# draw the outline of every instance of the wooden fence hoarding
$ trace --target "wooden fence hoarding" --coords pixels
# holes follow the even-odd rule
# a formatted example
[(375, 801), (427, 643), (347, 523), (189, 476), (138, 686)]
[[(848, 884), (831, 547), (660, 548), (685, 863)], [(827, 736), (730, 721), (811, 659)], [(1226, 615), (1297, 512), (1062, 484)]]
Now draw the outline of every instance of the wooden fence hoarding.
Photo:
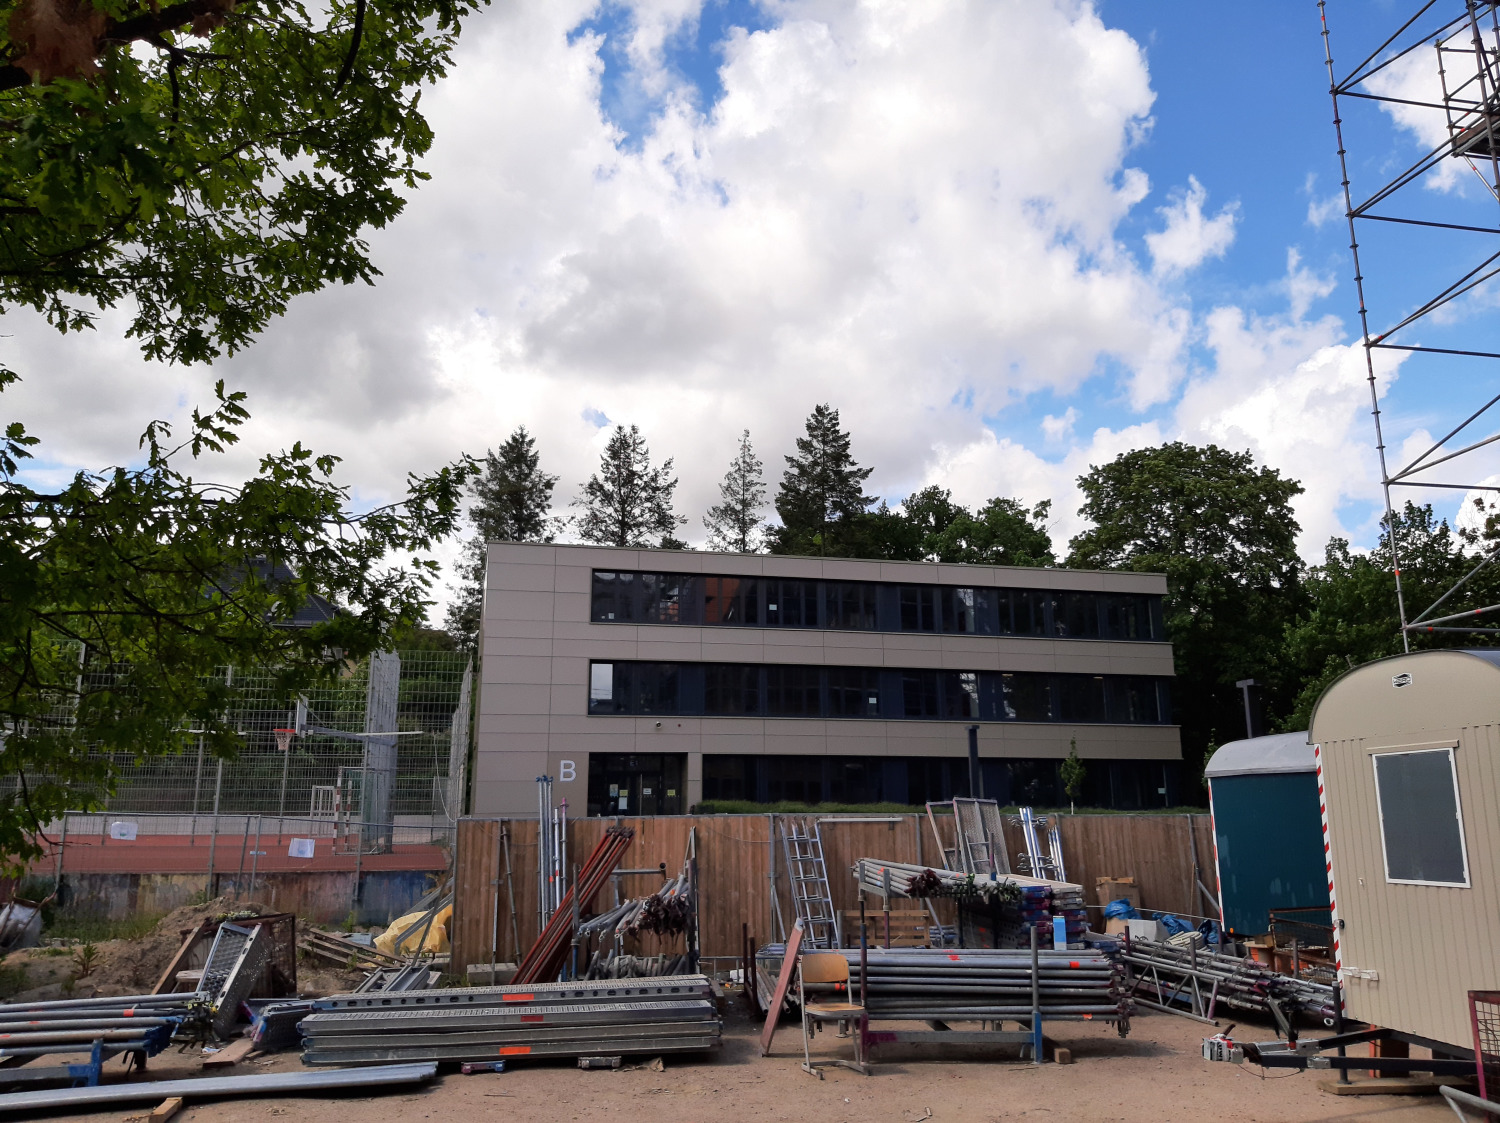
[[(621, 819), (636, 832), (624, 868), (653, 869), (664, 864), (669, 878), (681, 869), (695, 830), (704, 956), (738, 957), (744, 924), (761, 943), (779, 940), (794, 918), (777, 823), (784, 815), (715, 815)], [(1207, 815), (1063, 815), (1060, 824), (1068, 880), (1082, 884), (1092, 905), (1096, 877), (1135, 877), (1144, 908), (1190, 916), (1216, 915), (1198, 884), (1217, 895), (1211, 824)], [(537, 821), (466, 818), (458, 823), (453, 937), (455, 970), (472, 963), (518, 962), (538, 932)], [(851, 867), (861, 857), (941, 867), (942, 857), (924, 816), (910, 814), (885, 817), (831, 816), (819, 820), (834, 906), (839, 911), (859, 908)], [(581, 866), (613, 819), (570, 819), (567, 863)], [(654, 875), (632, 875), (621, 880), (625, 896), (638, 896), (660, 887)], [(641, 955), (680, 949), (680, 942), (647, 940), (632, 949)], [(1013, 857), (1023, 850), (1019, 828), (1007, 823), (1007, 847)], [(771, 887), (773, 876), (780, 917), (773, 914)], [(595, 908), (614, 904), (608, 890)], [(509, 876), (503, 857), (509, 847)]]

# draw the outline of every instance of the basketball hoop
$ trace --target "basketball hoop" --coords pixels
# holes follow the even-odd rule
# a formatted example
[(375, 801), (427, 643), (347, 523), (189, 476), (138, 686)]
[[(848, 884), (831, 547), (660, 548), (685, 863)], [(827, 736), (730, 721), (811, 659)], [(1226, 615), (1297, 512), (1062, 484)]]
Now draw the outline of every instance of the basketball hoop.
[(288, 752), (291, 741), (296, 732), (296, 729), (286, 728), (277, 728), (272, 730), (279, 751)]

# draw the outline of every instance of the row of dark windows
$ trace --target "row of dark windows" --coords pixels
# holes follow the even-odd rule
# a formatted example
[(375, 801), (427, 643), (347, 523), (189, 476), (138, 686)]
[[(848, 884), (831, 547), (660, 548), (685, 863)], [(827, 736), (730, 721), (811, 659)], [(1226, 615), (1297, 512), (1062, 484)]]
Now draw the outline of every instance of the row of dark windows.
[(1168, 680), (1154, 677), (1026, 672), (989, 672), (783, 665), (603, 661), (590, 664), (589, 714), (853, 718), (1136, 724), (1162, 724), (1171, 720)]
[[(1061, 761), (1054, 759), (983, 759), (980, 772), (981, 793), (970, 792), (968, 761), (962, 757), (872, 757), (704, 754), (702, 799), (821, 803), (892, 803), (914, 805), (979, 794), (1005, 805), (1061, 806), (1070, 802), (1060, 774)], [(1174, 805), (1179, 801), (1180, 761), (1088, 760), (1077, 802), (1082, 806), (1138, 810)], [(590, 795), (590, 814), (608, 813), (594, 811), (594, 796)]]
[(591, 620), (597, 623), (617, 623), (806, 628), (1149, 641), (1164, 639), (1160, 597), (1154, 595), (999, 588), (672, 574), (597, 570), (593, 572)]

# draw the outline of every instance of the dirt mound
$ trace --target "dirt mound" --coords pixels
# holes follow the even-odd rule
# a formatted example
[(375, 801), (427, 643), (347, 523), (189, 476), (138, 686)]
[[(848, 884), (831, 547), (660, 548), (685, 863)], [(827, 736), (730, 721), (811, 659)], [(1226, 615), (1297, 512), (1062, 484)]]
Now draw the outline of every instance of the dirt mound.
[[(183, 943), (184, 938), (204, 920), (233, 920), (262, 914), (268, 911), (256, 905), (223, 897), (201, 904), (180, 907), (163, 917), (149, 932), (139, 938), (102, 941), (94, 944), (88, 975), (81, 974), (86, 949), (79, 946), (60, 948), (43, 947), (14, 952), (0, 960), (0, 985), (10, 982), (1, 993), (11, 992), (6, 1001), (42, 1001), (66, 997), (110, 997), (150, 992)], [(310, 961), (299, 962), (299, 994), (316, 995), (347, 992), (364, 977), (362, 973), (344, 971), (325, 963)], [(6, 971), (13, 972), (9, 980), (3, 976)]]
[(201, 904), (180, 907), (163, 917), (149, 932), (139, 938), (102, 941), (94, 945), (88, 975), (81, 974), (86, 949), (76, 946), (64, 949), (45, 947), (13, 952), (3, 960), (3, 969), (21, 972), (20, 987), (8, 1001), (42, 1001), (64, 997), (108, 997), (149, 992), (181, 946), (186, 934), (206, 919), (227, 919), (257, 915), (265, 910), (256, 905), (237, 902), (226, 896)]
[(151, 990), (188, 933), (206, 919), (228, 919), (258, 915), (265, 910), (254, 904), (236, 902), (227, 896), (203, 904), (183, 906), (168, 913), (148, 934), (133, 940), (113, 940), (97, 944), (94, 965), (88, 976), (78, 979), (77, 986), (81, 992), (87, 986), (97, 995), (106, 996), (143, 993)]

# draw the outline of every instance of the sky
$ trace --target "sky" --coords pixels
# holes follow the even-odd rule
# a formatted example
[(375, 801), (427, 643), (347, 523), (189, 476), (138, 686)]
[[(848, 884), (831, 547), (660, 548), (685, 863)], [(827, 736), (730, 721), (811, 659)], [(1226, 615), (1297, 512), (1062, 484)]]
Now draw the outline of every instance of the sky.
[[(96, 333), (62, 338), (25, 312), (0, 316), (0, 355), (25, 381), (6, 393), (7, 412), (44, 441), (34, 480), (130, 461), (146, 420), (185, 417), (219, 378), (248, 393), (253, 419), (220, 474), (246, 476), (257, 452), (300, 442), (344, 457), (340, 475), (364, 506), (399, 495), (406, 475), (497, 446), (519, 424), (533, 432), (563, 512), (594, 468), (613, 424), (639, 424), (655, 459), (673, 458), (684, 539), (703, 544), (702, 518), (746, 428), (774, 485), (807, 415), (820, 401), (838, 407), (872, 491), (891, 502), (934, 482), (972, 506), (998, 495), (1053, 502), (1051, 530), (1060, 550), (1081, 528), (1077, 476), (1129, 449), (1178, 439), (1238, 449), (1302, 482), (1299, 549), (1315, 563), (1331, 535), (1373, 546), (1381, 500), (1318, 11), (1313, 0), (1211, 5), (1165, 0), (618, 0), (495, 0), (465, 30), (451, 74), (422, 101), (437, 138), (404, 215), (369, 239), (379, 281), (304, 296), (245, 353), (208, 367), (147, 363), (107, 313)], [(1485, 362), (1382, 353), (1377, 371), (1391, 458), (1419, 451), (1444, 424), (1500, 391)], [(1390, 323), (1490, 252), (1474, 237), (1391, 228), (1372, 232), (1364, 261), (1373, 328)], [(1430, 118), (1346, 103), (1346, 136), (1355, 195), (1372, 190), (1434, 142)], [(1339, 65), (1372, 49), (1407, 13), (1392, 0), (1330, 0), (1331, 45)], [(1494, 199), (1452, 159), (1411, 195), (1428, 217), (1495, 225)], [(1426, 344), (1471, 346), (1492, 330), (1495, 296), (1483, 288), (1421, 327)], [(1435, 71), (1426, 53), (1381, 73), (1387, 92), (1430, 91)], [(1452, 517), (1462, 491), (1412, 492)], [(1465, 470), (1470, 481), (1500, 473), (1488, 460)]]

